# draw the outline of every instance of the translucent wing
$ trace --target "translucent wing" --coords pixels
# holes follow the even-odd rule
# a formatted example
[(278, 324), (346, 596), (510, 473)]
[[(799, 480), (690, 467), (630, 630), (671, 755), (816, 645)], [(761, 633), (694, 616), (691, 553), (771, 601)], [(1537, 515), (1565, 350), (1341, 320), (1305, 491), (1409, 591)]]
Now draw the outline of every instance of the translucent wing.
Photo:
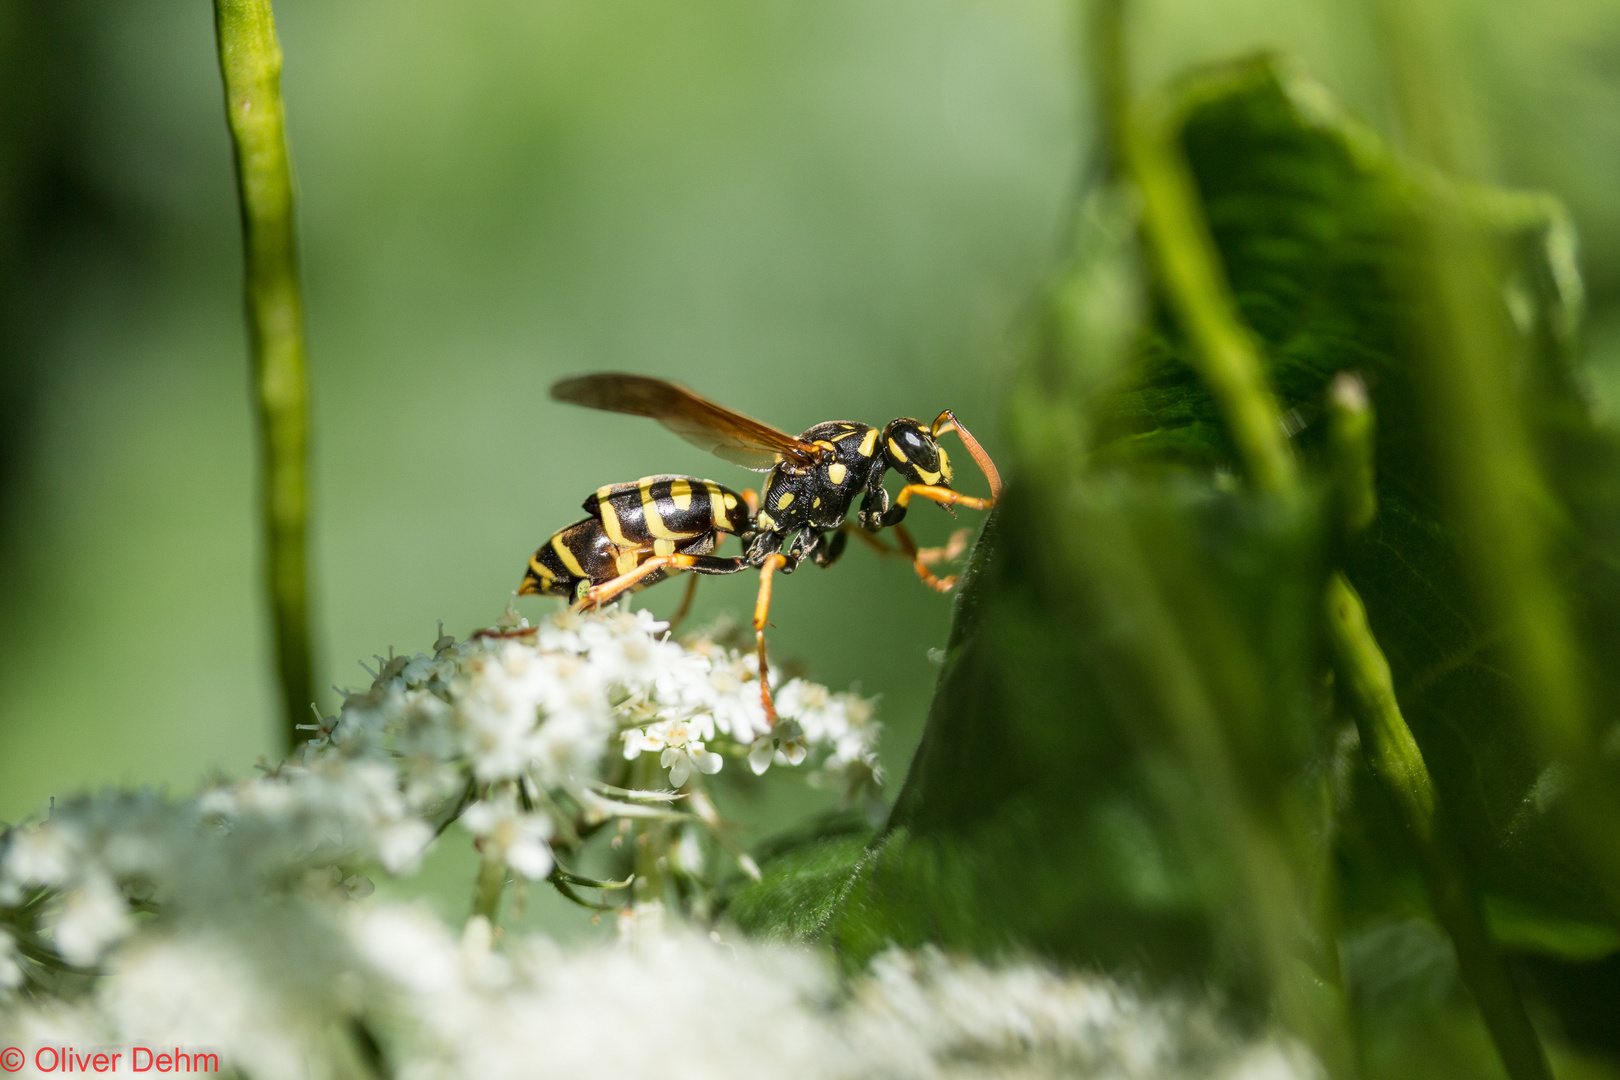
[(813, 465), (820, 457), (816, 448), (782, 431), (725, 408), (678, 385), (657, 378), (619, 373), (599, 373), (563, 379), (549, 389), (552, 399), (597, 409), (652, 418), (688, 441), (740, 466), (762, 472), (774, 467), (779, 458), (804, 466)]

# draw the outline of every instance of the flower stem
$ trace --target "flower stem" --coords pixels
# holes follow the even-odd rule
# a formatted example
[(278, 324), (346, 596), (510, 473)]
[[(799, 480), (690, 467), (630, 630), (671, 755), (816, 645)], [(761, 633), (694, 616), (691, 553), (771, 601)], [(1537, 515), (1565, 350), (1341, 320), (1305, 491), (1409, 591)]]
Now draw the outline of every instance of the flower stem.
[(296, 726), (307, 721), (314, 683), (309, 621), (306, 543), (308, 506), (307, 491), (308, 395), (302, 307), (293, 216), (293, 190), (283, 125), (284, 111), (280, 91), (281, 56), (269, 0), (214, 0), (215, 24), (228, 123), (232, 139), (244, 242), (244, 290), (253, 382), (258, 407), (261, 509), (267, 579), (283, 710), (282, 739), (289, 752), (302, 738)]
[(501, 899), (508, 876), (508, 869), (503, 859), (485, 854), (481, 860), (471, 912), (474, 917), (481, 916), (487, 919), (492, 927), (497, 925)]

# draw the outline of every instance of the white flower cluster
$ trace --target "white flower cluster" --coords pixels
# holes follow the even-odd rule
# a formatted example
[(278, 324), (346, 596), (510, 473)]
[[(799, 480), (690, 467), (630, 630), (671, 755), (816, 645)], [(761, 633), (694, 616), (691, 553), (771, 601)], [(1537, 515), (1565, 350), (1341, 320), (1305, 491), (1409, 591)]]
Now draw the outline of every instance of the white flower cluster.
[(193, 800), (169, 801), (151, 792), (114, 792), (59, 804), (45, 822), (0, 836), (0, 994), (22, 983), (33, 957), (91, 969), (129, 932), (143, 909), (170, 914), (297, 891), (309, 875), (352, 891), (370, 887), (355, 871), (375, 863), (389, 873), (411, 872), (439, 833), (458, 816), (484, 855), (523, 879), (544, 879), (554, 871), (554, 847), (611, 818), (668, 821), (667, 843), (681, 846), (674, 866), (701, 869), (701, 843), (720, 823), (710, 800), (657, 790), (658, 772), (632, 771), (641, 750), (654, 748), (676, 789), (718, 769), (725, 755), (752, 759), (756, 773), (773, 758), (798, 763), (809, 753), (853, 793), (877, 782), (870, 704), (796, 680), (782, 689), (783, 719), (773, 728), (765, 720), (751, 659), (709, 641), (677, 644), (644, 612), (558, 615), (533, 627), (510, 613), (492, 630), (462, 641), (441, 635), (430, 654), (384, 659), (368, 690), (348, 695), (338, 715), (322, 719), (298, 758), (241, 783), (214, 785)]
[(669, 816), (667, 793), (650, 791), (658, 776), (626, 765), (650, 751), (675, 790), (720, 770), (727, 755), (746, 756), (756, 775), (775, 761), (797, 765), (814, 754), (819, 776), (843, 785), (847, 798), (869, 798), (881, 788), (874, 747), (878, 731), (868, 701), (793, 679), (776, 698), (781, 719), (772, 727), (761, 704), (755, 659), (704, 639), (682, 645), (665, 635), (666, 626), (642, 612), (561, 613), (534, 626), (510, 612), (493, 629), (461, 642), (441, 636), (432, 653), (384, 660), (369, 690), (349, 695), (339, 715), (322, 720), (303, 760), (384, 760), (399, 771), (401, 796), (412, 813), (433, 819), (462, 796), (461, 822), (476, 835), (486, 856), (499, 855), (513, 871), (528, 879), (545, 878), (552, 868), (550, 840), (612, 817)]
[(840, 982), (820, 955), (805, 949), (763, 948), (680, 935), (566, 951), (537, 936), (494, 949), (489, 923), (475, 918), (459, 936), (422, 909), (397, 905), (351, 905), (333, 918), (148, 936), (123, 952), (95, 994), (72, 1006), (18, 1008), (0, 1019), (0, 1043), (25, 1048), (30, 1076), (38, 1047), (155, 1045), (218, 1054), (220, 1066), (263, 1080), (365, 1073), (352, 1067), (373, 1054), (400, 1080), (501, 1080), (554, 1075), (659, 1076), (682, 1080), (768, 1077), (796, 1080), (973, 1080), (1010, 1076), (1126, 1080), (1304, 1080), (1320, 1075), (1307, 1055), (1283, 1042), (1243, 1042), (1198, 1007), (1143, 998), (1104, 978), (1065, 976), (1032, 964), (992, 968), (929, 951), (886, 953), (853, 982)]
[(749, 659), (714, 644), (677, 645), (646, 615), (559, 616), (532, 628), (515, 618), (464, 643), (441, 636), (432, 653), (384, 660), (368, 691), (351, 695), (297, 760), (177, 802), (148, 791), (114, 791), (59, 803), (42, 823), (0, 832), (0, 1048), (21, 1050), (21, 1077), (68, 1071), (61, 1052), (123, 1054), (105, 1073), (160, 1072), (156, 1051), (258, 1080), (374, 1075), (410, 1080), (586, 1075), (813, 1080), (975, 1080), (999, 1076), (1299, 1080), (1317, 1075), (1309, 1059), (1285, 1043), (1241, 1041), (1196, 1007), (1145, 1000), (1104, 979), (1068, 977), (1031, 965), (994, 969), (932, 953), (887, 953), (853, 981), (840, 980), (819, 952), (662, 932), (657, 894), (621, 911), (621, 942), (566, 952), (538, 936), (497, 944), (490, 922), (479, 915), (458, 933), (424, 908), (378, 902), (360, 869), (406, 872), (457, 816), (484, 849), (484, 868), (583, 883), (553, 861), (587, 825), (617, 817), (665, 846), (651, 862), (703, 873), (697, 838), (719, 822), (706, 793), (648, 790), (664, 769), (673, 785), (698, 784), (731, 757), (759, 771), (810, 760), (843, 784), (875, 781), (870, 705), (795, 679), (776, 696), (782, 720), (766, 725)]

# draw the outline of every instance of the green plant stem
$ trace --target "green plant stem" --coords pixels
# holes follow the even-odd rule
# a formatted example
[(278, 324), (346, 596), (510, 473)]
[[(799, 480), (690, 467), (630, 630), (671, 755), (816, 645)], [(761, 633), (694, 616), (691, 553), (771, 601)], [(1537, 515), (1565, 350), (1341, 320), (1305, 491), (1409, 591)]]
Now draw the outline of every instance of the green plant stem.
[(1096, 136), (1103, 158), (1103, 172), (1110, 179), (1116, 179), (1125, 162), (1126, 150), (1122, 140), (1128, 117), (1130, 88), (1125, 52), (1124, 16), (1125, 0), (1090, 0), (1085, 48), (1082, 52), (1082, 68), (1091, 74), (1092, 113), (1097, 131)]
[[(1098, 91), (1099, 106), (1114, 113), (1104, 123), (1140, 200), (1146, 246), (1157, 266), (1172, 309), (1191, 342), (1194, 363), (1216, 402), (1254, 489), (1289, 502), (1301, 492), (1298, 473), (1257, 348), (1231, 300), (1215, 247), (1202, 219), (1190, 175), (1174, 141), (1176, 119), (1164, 110), (1130, 104), (1122, 0), (1095, 0), (1094, 33), (1114, 38), (1094, 43), (1092, 52), (1106, 67), (1103, 76), (1113, 84)], [(1180, 721), (1178, 738), (1228, 836), (1241, 873), (1252, 935), (1263, 956), (1280, 1019), (1310, 1044), (1331, 1075), (1343, 1078), (1355, 1072), (1341, 989), (1312, 974), (1303, 927), (1311, 925), (1304, 897), (1310, 889), (1291, 855), (1287, 838), (1270, 809), (1257, 806), (1242, 785), (1221, 719), (1208, 709), (1177, 707), (1166, 711)]]
[(1340, 372), (1332, 382), (1328, 395), (1328, 445), (1336, 517), (1348, 538), (1364, 534), (1377, 515), (1374, 451), (1374, 419), (1365, 387), (1360, 378), (1348, 372)]
[[(646, 820), (638, 823), (633, 833), (633, 879), (631, 883), (631, 904), (638, 908), (663, 904), (668, 884), (665, 857), (668, 848), (669, 824), (663, 821)], [(656, 783), (659, 773), (656, 756), (643, 754), (634, 763), (631, 783), (640, 790), (651, 790)]]
[(1342, 573), (1332, 574), (1326, 594), (1327, 635), (1339, 686), (1360, 734), (1362, 749), (1373, 773), (1405, 827), (1419, 862), (1435, 914), (1454, 944), (1462, 977), (1472, 994), (1510, 1078), (1514, 1080), (1552, 1080), (1547, 1058), (1509, 971), (1492, 940), (1479, 893), (1444, 822), (1434, 787), (1420, 750), (1399, 708), (1387, 660), (1374, 639), (1360, 598)]
[(485, 854), (481, 859), (471, 912), (474, 917), (481, 916), (487, 919), (493, 926), (498, 924), (501, 900), (508, 876), (508, 869), (503, 859)]
[(1233, 303), (1213, 240), (1200, 214), (1192, 179), (1175, 143), (1176, 117), (1166, 109), (1149, 104), (1134, 111), (1122, 137), (1130, 169), (1142, 201), (1143, 226), (1177, 320), (1188, 337), (1199, 373), (1215, 400), (1240, 459), (1256, 491), (1286, 498), (1299, 494), (1298, 469), (1279, 420), (1280, 412), (1265, 375), (1258, 348)]
[(302, 738), (296, 726), (308, 722), (314, 682), (309, 623), (306, 544), (308, 504), (307, 494), (308, 394), (302, 308), (293, 213), (293, 189), (284, 133), (284, 111), (280, 91), (281, 56), (269, 0), (214, 0), (215, 21), (228, 124), (231, 134), (244, 240), (244, 287), (253, 383), (258, 409), (260, 492), (265, 561), (284, 720), (282, 727), (285, 748), (290, 752)]

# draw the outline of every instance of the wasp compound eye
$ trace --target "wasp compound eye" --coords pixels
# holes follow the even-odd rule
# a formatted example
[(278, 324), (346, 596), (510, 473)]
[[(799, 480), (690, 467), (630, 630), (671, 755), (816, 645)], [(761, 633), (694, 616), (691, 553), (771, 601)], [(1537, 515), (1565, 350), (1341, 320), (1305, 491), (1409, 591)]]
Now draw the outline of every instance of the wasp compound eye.
[(943, 481), (948, 484), (949, 478), (941, 463), (940, 449), (936, 441), (918, 421), (902, 417), (891, 423), (885, 433), (885, 452), (888, 465), (903, 475), (909, 483), (927, 486), (938, 486)]

